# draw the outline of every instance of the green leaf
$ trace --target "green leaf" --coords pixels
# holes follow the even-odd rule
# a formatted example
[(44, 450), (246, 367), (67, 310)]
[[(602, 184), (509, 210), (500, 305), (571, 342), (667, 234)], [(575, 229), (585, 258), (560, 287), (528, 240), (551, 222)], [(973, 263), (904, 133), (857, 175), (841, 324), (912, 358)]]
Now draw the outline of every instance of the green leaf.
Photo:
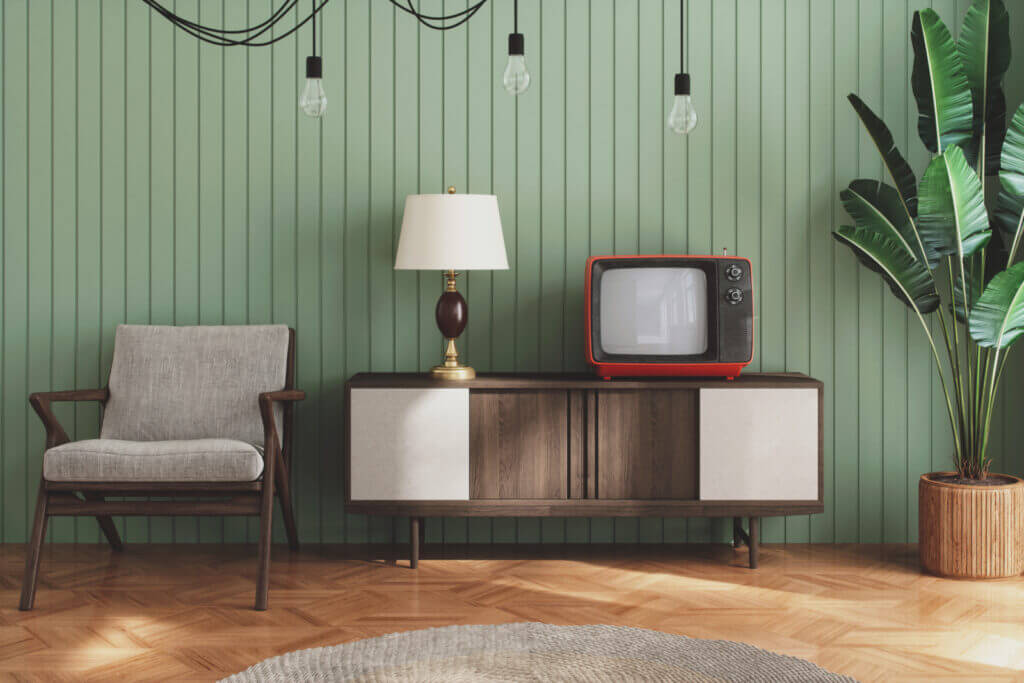
[(833, 237), (850, 248), (865, 266), (881, 275), (896, 296), (905, 304), (923, 314), (935, 311), (941, 303), (932, 274), (922, 261), (916, 259), (895, 241), (883, 235), (868, 229), (849, 226), (843, 226), (833, 233)]
[(969, 145), (973, 137), (973, 107), (971, 91), (954, 41), (948, 29), (932, 9), (915, 12), (911, 34), (915, 56), (912, 77), (912, 85), (918, 108), (918, 129), (921, 140), (930, 151), (940, 153), (952, 145)]
[(884, 164), (898, 191), (906, 213), (911, 220), (917, 215), (917, 198), (916, 179), (912, 169), (895, 144), (893, 135), (883, 121), (856, 95), (850, 94), (848, 99), (858, 115), (862, 123), (878, 149)]
[(1018, 263), (994, 277), (985, 290), (972, 310), (970, 318), (970, 335), (982, 347), (1006, 348), (1024, 334), (1024, 263)]
[(991, 235), (980, 179), (967, 162), (961, 149), (952, 145), (942, 154), (934, 158), (928, 167), (922, 179), (919, 190), (919, 214), (917, 223), (919, 232), (928, 252), (934, 251), (941, 255), (956, 256), (961, 262), (987, 244)]
[[(957, 48), (965, 74), (972, 92), (975, 134), (984, 137), (986, 150), (984, 166), (985, 174), (994, 173), (998, 170), (1000, 147), (1006, 128), (1006, 109), (1002, 81), (1010, 63), (1009, 17), (1002, 0), (973, 0), (964, 19), (957, 44)], [(974, 146), (979, 146), (976, 139)]]
[(914, 226), (906, 212), (899, 193), (895, 188), (878, 181), (859, 179), (851, 182), (848, 188), (840, 193), (840, 197), (847, 211), (854, 220), (857, 227), (866, 228), (883, 235), (896, 242), (915, 258), (928, 264), (929, 269), (934, 269), (941, 257), (937, 252), (927, 254)]
[(1011, 264), (1020, 251), (1021, 243), (1024, 239), (1024, 104), (1015, 113), (1008, 130), (1002, 149), (1000, 179), (1000, 190), (993, 216), (1007, 250)]

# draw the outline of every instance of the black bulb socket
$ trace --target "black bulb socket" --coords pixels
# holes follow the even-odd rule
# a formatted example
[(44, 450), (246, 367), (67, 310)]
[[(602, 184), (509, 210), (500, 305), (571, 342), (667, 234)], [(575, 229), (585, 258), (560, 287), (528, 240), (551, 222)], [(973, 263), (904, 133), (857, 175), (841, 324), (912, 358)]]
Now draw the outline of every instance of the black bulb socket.
[(306, 77), (319, 79), (322, 78), (322, 58), (318, 56), (311, 56), (306, 58)]
[(674, 85), (675, 95), (690, 95), (691, 93), (690, 75), (687, 73), (677, 73), (675, 76), (675, 83)]
[(525, 43), (523, 34), (519, 33), (509, 33), (508, 48), (508, 55), (525, 55), (524, 48)]

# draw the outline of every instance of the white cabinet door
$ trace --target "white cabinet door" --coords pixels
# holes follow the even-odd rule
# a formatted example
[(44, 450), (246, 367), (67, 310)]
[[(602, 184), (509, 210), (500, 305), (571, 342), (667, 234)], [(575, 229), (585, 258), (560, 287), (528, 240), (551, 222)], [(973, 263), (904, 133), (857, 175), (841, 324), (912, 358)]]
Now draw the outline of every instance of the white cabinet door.
[(469, 500), (469, 390), (457, 388), (415, 389), (366, 388), (351, 390), (350, 429), (351, 500)]
[(700, 500), (812, 501), (818, 499), (819, 421), (818, 410), (818, 391), (814, 389), (700, 389)]

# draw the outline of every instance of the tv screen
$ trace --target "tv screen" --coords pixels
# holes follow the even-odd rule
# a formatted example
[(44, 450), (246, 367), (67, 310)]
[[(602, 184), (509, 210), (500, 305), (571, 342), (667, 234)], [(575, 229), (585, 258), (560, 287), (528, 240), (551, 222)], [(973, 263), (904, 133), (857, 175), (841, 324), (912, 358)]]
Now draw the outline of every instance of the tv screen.
[(603, 273), (600, 286), (600, 341), (605, 353), (639, 356), (696, 355), (705, 353), (708, 348), (708, 277), (703, 269), (691, 267), (629, 267), (609, 269)]

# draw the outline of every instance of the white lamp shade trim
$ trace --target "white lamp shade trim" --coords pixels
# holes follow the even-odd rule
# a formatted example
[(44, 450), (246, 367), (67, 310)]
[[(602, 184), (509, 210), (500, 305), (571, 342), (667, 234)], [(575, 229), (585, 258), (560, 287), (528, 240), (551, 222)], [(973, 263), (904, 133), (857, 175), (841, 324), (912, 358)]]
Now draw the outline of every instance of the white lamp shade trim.
[(453, 194), (427, 194), (423, 195), (407, 195), (394, 268), (404, 270), (508, 270), (508, 264), (497, 201), (495, 195)]

